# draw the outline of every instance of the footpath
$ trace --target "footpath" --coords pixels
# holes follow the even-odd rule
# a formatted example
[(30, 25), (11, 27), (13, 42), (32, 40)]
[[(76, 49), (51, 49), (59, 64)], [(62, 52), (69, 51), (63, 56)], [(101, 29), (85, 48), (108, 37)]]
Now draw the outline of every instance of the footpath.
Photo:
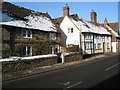
[(97, 60), (101, 60), (105, 58), (111, 58), (109, 57), (119, 54), (117, 53), (111, 53), (107, 54), (102, 54), (98, 55), (88, 58), (78, 61), (64, 63), (60, 63), (50, 66), (46, 66), (30, 69), (32, 70), (27, 70), (11, 73), (2, 75), (2, 82), (5, 82), (14, 80), (23, 78), (32, 76), (47, 72), (55, 70), (61, 69), (72, 66), (79, 64), (86, 63), (87, 62), (91, 62)]

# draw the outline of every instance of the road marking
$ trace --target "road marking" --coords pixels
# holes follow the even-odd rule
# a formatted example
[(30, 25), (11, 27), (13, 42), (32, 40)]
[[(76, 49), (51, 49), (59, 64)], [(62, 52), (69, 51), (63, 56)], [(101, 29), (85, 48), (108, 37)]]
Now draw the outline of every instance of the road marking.
[(67, 86), (71, 83), (70, 82), (66, 82), (64, 83), (57, 83), (61, 85)]
[(118, 63), (104, 70), (107, 71), (114, 67), (119, 65), (120, 63)]
[(81, 81), (77, 83), (69, 86), (63, 89), (64, 90), (69, 89), (67, 88), (71, 88), (77, 85), (82, 83), (82, 81)]

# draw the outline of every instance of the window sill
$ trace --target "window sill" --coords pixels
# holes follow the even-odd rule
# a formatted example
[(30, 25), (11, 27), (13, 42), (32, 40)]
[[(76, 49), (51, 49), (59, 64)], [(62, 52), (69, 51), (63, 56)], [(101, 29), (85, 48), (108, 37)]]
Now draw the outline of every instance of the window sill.
[(31, 39), (33, 37), (22, 37), (24, 38)]

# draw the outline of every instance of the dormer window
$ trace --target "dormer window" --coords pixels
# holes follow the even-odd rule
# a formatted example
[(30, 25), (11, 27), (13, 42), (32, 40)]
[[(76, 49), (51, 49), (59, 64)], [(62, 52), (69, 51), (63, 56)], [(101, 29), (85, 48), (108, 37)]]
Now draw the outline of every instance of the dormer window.
[(73, 33), (73, 28), (68, 28), (68, 33)]
[(32, 31), (30, 30), (22, 30), (22, 34), (23, 38), (32, 38)]

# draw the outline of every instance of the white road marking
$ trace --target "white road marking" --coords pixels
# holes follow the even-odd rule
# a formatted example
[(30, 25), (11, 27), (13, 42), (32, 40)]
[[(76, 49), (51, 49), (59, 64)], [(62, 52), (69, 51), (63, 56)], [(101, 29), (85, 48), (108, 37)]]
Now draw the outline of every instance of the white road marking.
[(120, 63), (118, 63), (104, 70), (107, 71), (114, 67), (119, 65)]
[(67, 88), (71, 88), (77, 85), (82, 83), (82, 81), (81, 81), (77, 83), (69, 86), (63, 89), (64, 90), (69, 89)]
[(66, 82), (64, 83), (57, 83), (61, 85), (67, 86), (71, 83), (70, 82)]

